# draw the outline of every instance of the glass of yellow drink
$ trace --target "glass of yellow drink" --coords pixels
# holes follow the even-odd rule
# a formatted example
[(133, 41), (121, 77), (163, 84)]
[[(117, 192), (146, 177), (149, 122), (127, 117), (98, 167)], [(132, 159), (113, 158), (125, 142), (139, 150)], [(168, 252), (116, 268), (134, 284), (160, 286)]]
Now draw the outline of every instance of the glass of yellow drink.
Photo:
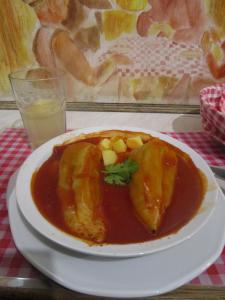
[(14, 96), (30, 141), (32, 149), (34, 149), (50, 139), (66, 131), (65, 84), (64, 86), (65, 74), (62, 70), (45, 68), (30, 68), (26, 69), (20, 70), (9, 75), (10, 80)]

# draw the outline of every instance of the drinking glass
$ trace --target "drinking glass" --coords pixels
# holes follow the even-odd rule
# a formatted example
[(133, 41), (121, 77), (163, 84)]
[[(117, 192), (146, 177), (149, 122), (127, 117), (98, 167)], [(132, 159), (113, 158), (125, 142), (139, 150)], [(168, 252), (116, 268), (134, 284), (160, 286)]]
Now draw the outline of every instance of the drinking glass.
[(11, 73), (9, 76), (14, 96), (23, 121), (24, 126), (27, 132), (32, 149), (36, 148), (40, 145), (52, 138), (66, 131), (66, 122), (65, 83), (64, 85), (65, 78), (65, 74), (62, 70), (46, 68), (28, 68)]

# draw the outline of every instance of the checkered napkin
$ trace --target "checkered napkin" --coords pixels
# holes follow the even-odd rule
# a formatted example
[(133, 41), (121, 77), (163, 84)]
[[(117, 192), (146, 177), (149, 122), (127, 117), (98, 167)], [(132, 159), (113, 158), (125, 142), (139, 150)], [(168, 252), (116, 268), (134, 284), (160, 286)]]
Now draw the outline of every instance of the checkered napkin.
[[(36, 278), (44, 277), (40, 273), (29, 264), (17, 250), (13, 241), (10, 230), (6, 205), (6, 189), (10, 177), (14, 172), (22, 163), (30, 153), (30, 149), (28, 145), (27, 137), (23, 129), (7, 129), (2, 133), (0, 135), (0, 276), (14, 276)], [(205, 133), (196, 132), (198, 133), (166, 133), (169, 135), (187, 144), (195, 150), (210, 164), (214, 165), (225, 166), (225, 150), (224, 146), (211, 140)], [(225, 247), (222, 254), (212, 266), (191, 282), (192, 284), (215, 285), (225, 285)]]
[(225, 84), (220, 84), (212, 86), (203, 89), (200, 93), (200, 104), (201, 102), (200, 111), (202, 119), (202, 124), (205, 131), (212, 137), (225, 145)]

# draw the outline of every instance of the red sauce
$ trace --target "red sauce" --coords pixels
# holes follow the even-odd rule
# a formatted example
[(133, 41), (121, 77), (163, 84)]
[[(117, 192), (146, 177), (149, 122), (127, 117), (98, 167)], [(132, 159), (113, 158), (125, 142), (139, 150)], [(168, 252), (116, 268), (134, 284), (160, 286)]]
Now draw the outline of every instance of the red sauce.
[[(115, 244), (115, 243), (122, 244), (142, 242), (159, 238), (176, 232), (188, 222), (197, 212), (201, 204), (204, 192), (204, 182), (200, 173), (193, 163), (188, 163), (179, 157), (175, 188), (172, 201), (165, 214), (161, 225), (159, 229), (156, 233), (149, 232), (137, 217), (132, 205), (132, 202), (129, 195), (129, 186), (117, 186), (105, 184), (102, 174), (101, 182), (103, 193), (103, 208), (107, 221), (107, 232), (106, 243)], [(68, 233), (68, 230), (64, 222), (60, 206), (60, 202), (57, 193), (58, 172), (59, 160), (66, 146), (56, 146), (51, 156), (40, 168), (33, 176), (32, 183), (32, 190), (33, 198), (41, 214), (51, 223), (60, 229)], [(97, 138), (84, 140), (96, 144), (100, 140)]]

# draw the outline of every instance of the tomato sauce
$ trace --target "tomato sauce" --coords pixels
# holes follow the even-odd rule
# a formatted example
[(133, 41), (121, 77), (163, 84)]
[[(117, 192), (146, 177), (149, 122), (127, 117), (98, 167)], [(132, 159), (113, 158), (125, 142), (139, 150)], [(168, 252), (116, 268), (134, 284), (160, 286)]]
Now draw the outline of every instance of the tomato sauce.
[[(129, 186), (120, 186), (110, 185), (104, 182), (104, 175), (102, 172), (101, 181), (101, 186), (103, 194), (103, 209), (107, 222), (107, 230), (106, 243), (111, 244), (124, 244), (142, 242), (157, 239), (176, 232), (186, 224), (197, 212), (201, 204), (203, 198), (205, 186), (203, 177), (193, 163), (188, 163), (180, 157), (178, 160), (178, 168), (173, 198), (170, 205), (167, 209), (160, 227), (156, 232), (149, 232), (145, 226), (138, 218), (134, 210), (129, 193)], [(60, 158), (66, 146), (55, 146), (51, 157), (42, 165), (38, 171), (33, 174), (32, 183), (32, 194), (35, 203), (42, 215), (51, 223), (63, 231), (69, 233), (68, 229), (64, 222), (59, 199), (57, 195), (58, 171)], [(84, 140), (96, 144), (101, 140), (97, 138), (89, 139)]]

